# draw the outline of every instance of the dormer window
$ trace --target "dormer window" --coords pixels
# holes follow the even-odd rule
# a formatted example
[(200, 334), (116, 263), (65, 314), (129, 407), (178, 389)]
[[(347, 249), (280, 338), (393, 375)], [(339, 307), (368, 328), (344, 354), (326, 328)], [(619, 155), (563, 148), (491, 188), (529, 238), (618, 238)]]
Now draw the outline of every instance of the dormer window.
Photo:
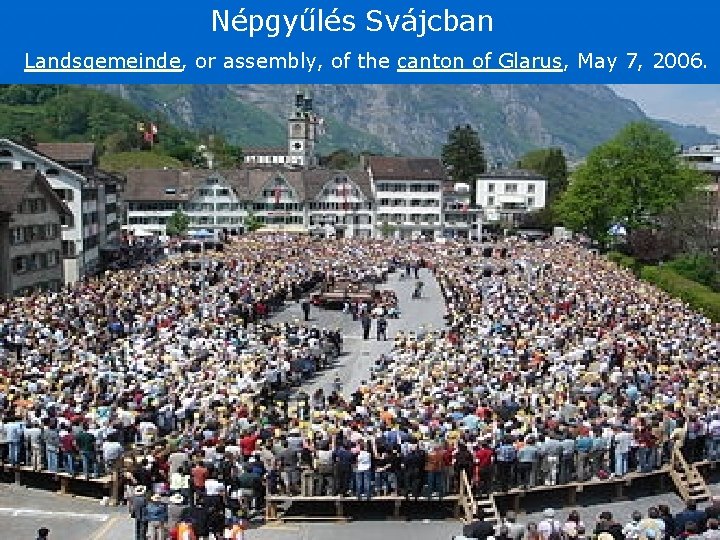
[(165, 190), (165, 194), (168, 195), (174, 195), (178, 192), (177, 191), (175, 187), (166, 187)]

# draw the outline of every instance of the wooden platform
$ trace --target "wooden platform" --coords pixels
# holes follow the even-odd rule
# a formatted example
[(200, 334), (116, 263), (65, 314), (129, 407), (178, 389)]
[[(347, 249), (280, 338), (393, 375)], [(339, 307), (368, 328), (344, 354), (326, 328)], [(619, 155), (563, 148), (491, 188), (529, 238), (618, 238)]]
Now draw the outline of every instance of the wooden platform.
[(87, 478), (81, 474), (72, 475), (64, 472), (55, 473), (45, 470), (36, 470), (30, 466), (7, 467), (2, 470), (2, 478), (11, 478), (16, 485), (35, 485), (45, 482), (48, 488), (53, 490), (57, 487), (60, 494), (76, 495), (80, 493), (95, 492), (101, 492), (104, 496), (108, 496), (112, 505), (117, 505), (120, 501), (119, 474), (113, 474), (92, 478)]
[[(266, 497), (266, 520), (271, 521), (336, 521), (347, 521), (351, 520), (347, 507), (355, 505), (387, 505), (392, 510), (386, 515), (390, 519), (403, 519), (403, 506), (416, 507), (423, 504), (444, 504), (453, 508), (453, 512), (457, 516), (457, 509), (459, 502), (459, 497), (456, 493), (440, 498), (436, 496), (431, 498), (425, 497), (420, 497), (416, 500), (412, 497), (408, 499), (402, 496), (393, 495), (373, 497), (369, 500), (361, 500), (351, 496), (344, 497), (336, 496), (298, 496), (272, 495)], [(313, 507), (314, 513), (310, 514), (295, 515), (278, 511), (279, 506), (286, 505), (300, 504)]]
[[(477, 508), (482, 508), (490, 521), (499, 520), (498, 505), (521, 514), (523, 497), (534, 495), (546, 496), (560, 505), (575, 506), (583, 493), (610, 486), (613, 492), (612, 500), (626, 500), (626, 489), (638, 482), (656, 482), (658, 492), (666, 492), (675, 488), (669, 463), (658, 469), (645, 473), (631, 472), (624, 476), (554, 485), (541, 485), (525, 489), (515, 488), (505, 492), (494, 492), (490, 497), (476, 499), (469, 492), (469, 484), (462, 494), (449, 494), (442, 498), (442, 504), (454, 505), (454, 513), (457, 518), (469, 519)], [(408, 509), (430, 502), (438, 504), (438, 498), (419, 497), (417, 501), (400, 496), (376, 496), (367, 501), (352, 497), (326, 496), (301, 496), (267, 495), (266, 515), (267, 521), (318, 520), (347, 520), (349, 505), (375, 504), (388, 504), (388, 519), (400, 519), (403, 515), (403, 508)], [(300, 515), (282, 514), (278, 512), (279, 506), (290, 505), (295, 503), (302, 504), (311, 512)], [(720, 462), (698, 461), (693, 465), (706, 473), (720, 468)], [(502, 505), (496, 504), (502, 500)]]

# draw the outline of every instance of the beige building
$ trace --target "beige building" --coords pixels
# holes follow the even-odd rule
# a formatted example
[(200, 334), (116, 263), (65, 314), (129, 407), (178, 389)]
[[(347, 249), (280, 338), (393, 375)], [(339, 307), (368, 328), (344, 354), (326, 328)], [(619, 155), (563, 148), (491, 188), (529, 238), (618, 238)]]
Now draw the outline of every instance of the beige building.
[(63, 285), (61, 218), (71, 215), (71, 211), (53, 190), (47, 180), (38, 170), (0, 170), (0, 297), (28, 294), (39, 290), (57, 290)]

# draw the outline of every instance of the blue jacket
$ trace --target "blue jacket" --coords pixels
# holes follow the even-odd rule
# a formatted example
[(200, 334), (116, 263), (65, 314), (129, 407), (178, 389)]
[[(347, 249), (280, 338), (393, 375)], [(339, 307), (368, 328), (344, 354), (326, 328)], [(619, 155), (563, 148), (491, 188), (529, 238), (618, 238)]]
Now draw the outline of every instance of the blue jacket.
[(152, 521), (167, 522), (168, 518), (168, 513), (167, 504), (160, 502), (152, 502), (152, 501), (147, 504), (147, 521), (151, 522)]

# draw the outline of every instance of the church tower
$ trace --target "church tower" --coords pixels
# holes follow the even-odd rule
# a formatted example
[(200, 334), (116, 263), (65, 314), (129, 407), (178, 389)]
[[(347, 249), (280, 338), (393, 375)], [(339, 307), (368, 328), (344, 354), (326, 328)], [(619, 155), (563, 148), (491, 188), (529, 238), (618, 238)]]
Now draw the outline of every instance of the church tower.
[(295, 97), (295, 102), (293, 112), (288, 119), (288, 164), (292, 166), (313, 167), (317, 165), (317, 159), (315, 151), (319, 128), (322, 124), (322, 120), (314, 113), (312, 99), (305, 92), (299, 91)]

